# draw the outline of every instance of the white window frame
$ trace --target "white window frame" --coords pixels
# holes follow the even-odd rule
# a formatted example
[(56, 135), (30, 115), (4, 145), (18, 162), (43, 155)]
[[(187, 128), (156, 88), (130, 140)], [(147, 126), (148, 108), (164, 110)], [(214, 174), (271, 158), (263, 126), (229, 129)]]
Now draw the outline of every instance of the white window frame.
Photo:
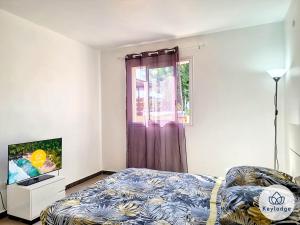
[(186, 57), (180, 58), (179, 62), (185, 61), (189, 61), (189, 85), (190, 109), (190, 118), (189, 123), (184, 123), (184, 125), (188, 126), (192, 126), (193, 124), (193, 73), (194, 69), (193, 64), (193, 56), (189, 56), (191, 57)]

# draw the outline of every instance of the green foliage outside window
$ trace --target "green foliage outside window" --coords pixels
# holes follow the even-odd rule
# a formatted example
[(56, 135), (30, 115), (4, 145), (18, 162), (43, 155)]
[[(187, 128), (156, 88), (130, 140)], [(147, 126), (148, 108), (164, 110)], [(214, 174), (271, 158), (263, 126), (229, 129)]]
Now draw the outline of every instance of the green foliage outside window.
[(181, 84), (182, 88), (181, 87), (183, 102), (183, 111), (186, 113), (184, 114), (189, 114), (189, 109), (190, 95), (189, 91), (190, 93), (189, 87), (190, 83), (190, 78), (189, 63), (183, 63), (179, 65), (180, 76), (181, 80)]

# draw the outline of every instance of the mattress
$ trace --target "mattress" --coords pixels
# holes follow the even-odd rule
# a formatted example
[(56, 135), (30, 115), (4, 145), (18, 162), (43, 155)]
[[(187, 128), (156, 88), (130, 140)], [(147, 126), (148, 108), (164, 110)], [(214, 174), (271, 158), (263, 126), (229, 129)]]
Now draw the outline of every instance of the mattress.
[(139, 225), (143, 224), (160, 225), (165, 225), (172, 224), (176, 225), (195, 224), (202, 224), (215, 225), (219, 224), (220, 204), (219, 193), (223, 186), (221, 179), (215, 177), (183, 173), (165, 172), (146, 169), (131, 169), (124, 170), (96, 183), (95, 185), (84, 190), (73, 194), (55, 203), (44, 210), (41, 214), (41, 220), (43, 225), (69, 225), (73, 224), (88, 225), (100, 224), (113, 225), (121, 224), (124, 225)]

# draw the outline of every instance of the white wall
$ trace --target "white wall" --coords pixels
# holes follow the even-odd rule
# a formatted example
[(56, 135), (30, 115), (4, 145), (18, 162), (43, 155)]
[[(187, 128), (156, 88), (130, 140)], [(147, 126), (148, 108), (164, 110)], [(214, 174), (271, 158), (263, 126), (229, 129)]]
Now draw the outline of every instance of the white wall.
[(63, 137), (63, 174), (66, 178), (67, 184), (102, 170), (101, 162), (100, 125), (101, 110), (100, 105), (100, 64), (99, 52), (51, 31), (0, 10), (0, 144), (0, 190), (5, 188), (7, 169), (7, 145), (10, 144), (59, 137)]
[[(102, 94), (103, 166), (104, 170), (119, 170), (125, 168), (126, 162), (125, 83), (125, 69), (124, 60), (118, 58), (130, 53), (169, 47), (179, 46), (181, 57), (193, 57), (194, 63), (193, 86), (193, 125), (186, 127), (187, 147), (189, 172), (195, 173), (217, 175), (224, 175), (226, 168), (243, 164), (273, 167), (273, 112), (274, 81), (264, 72), (271, 68), (282, 67), (284, 63), (284, 40), (283, 23), (271, 24), (195, 37), (134, 47), (103, 51), (101, 56)], [(281, 168), (285, 170), (285, 160), (283, 156), (284, 141), (283, 120), (283, 113), (281, 112), (279, 124), (280, 124), (279, 142)], [(199, 44), (206, 44), (199, 51), (195, 46)], [(281, 95), (279, 106), (282, 110), (283, 103)], [(284, 86), (280, 83), (280, 95)]]
[[(286, 19), (285, 23), (286, 43), (286, 60), (287, 68), (289, 68), (289, 72), (285, 77), (286, 92), (285, 95), (286, 123), (287, 137), (292, 136), (292, 135), (288, 133), (290, 124), (300, 124), (300, 0), (293, 0), (290, 6)], [(300, 172), (299, 159), (294, 158), (295, 154), (290, 154), (291, 158), (289, 161), (290, 167), (290, 172), (295, 176), (299, 176)], [(293, 27), (293, 21), (295, 21), (295, 25)], [(300, 149), (298, 149), (298, 150), (300, 154)], [(299, 165), (295, 165), (296, 162)]]

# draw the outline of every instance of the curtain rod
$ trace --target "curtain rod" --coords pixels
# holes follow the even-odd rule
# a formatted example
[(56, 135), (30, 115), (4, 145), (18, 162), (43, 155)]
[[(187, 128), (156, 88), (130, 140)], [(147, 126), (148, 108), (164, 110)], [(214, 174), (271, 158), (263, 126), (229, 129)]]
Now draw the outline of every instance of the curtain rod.
[[(206, 45), (205, 43), (201, 43), (201, 44), (191, 46), (179, 47), (179, 51), (181, 49), (195, 49), (199, 50), (206, 46)], [(121, 57), (116, 57), (120, 60), (125, 60), (125, 56)], [(156, 51), (152, 51), (154, 52), (150, 54), (158, 54), (158, 52)], [(142, 55), (140, 54), (135, 54), (138, 55)]]
[[(160, 53), (158, 51), (154, 51), (152, 52), (148, 52), (148, 53), (150, 56), (156, 54), (158, 55)], [(173, 49), (167, 49), (163, 51), (167, 52), (174, 52), (177, 50)], [(142, 56), (142, 53), (138, 54), (133, 54), (134, 58), (136, 56)]]

